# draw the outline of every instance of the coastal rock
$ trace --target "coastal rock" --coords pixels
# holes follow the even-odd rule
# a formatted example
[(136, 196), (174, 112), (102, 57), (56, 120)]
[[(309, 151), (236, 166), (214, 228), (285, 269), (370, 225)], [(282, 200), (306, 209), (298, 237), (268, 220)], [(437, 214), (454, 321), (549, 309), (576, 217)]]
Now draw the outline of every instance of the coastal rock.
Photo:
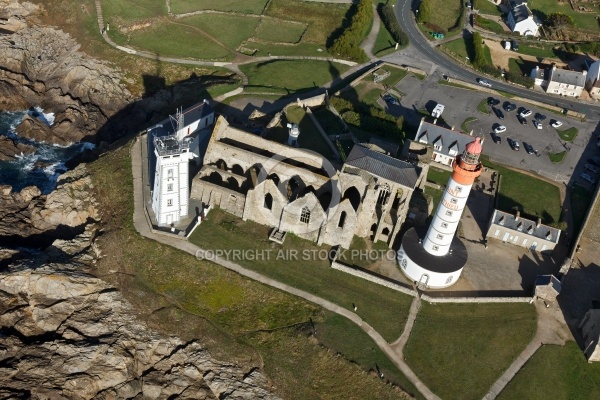
[(0, 136), (0, 161), (9, 161), (13, 160), (17, 158), (17, 156), (30, 154), (36, 151), (36, 147), (22, 143), (18, 143), (14, 141), (10, 138), (5, 136)]
[(82, 272), (72, 264), (48, 263), (32, 270), (19, 264), (11, 266), (8, 273), (0, 274), (0, 388), (0, 394), (26, 394), (31, 398), (68, 398), (72, 399), (111, 398), (145, 398), (166, 399), (172, 397), (183, 399), (276, 399), (267, 389), (269, 381), (255, 368), (246, 369), (233, 364), (216, 360), (196, 341), (184, 342), (177, 338), (161, 336), (140, 323), (133, 317), (131, 307), (116, 290), (104, 282)]
[[(20, 94), (16, 88), (6, 82), (0, 81), (0, 110), (7, 111), (19, 111), (28, 109), (30, 105), (24, 97)], [(1, 30), (1, 24), (0, 27)]]
[(0, 0), (0, 32), (5, 33), (12, 33), (25, 28), (28, 26), (26, 18), (27, 17), (38, 12), (38, 8), (35, 4), (28, 2), (19, 3), (17, 0)]
[[(15, 130), (18, 136), (36, 141), (37, 142), (47, 142), (51, 141), (55, 142), (62, 139), (53, 140), (51, 131), (49, 127), (43, 122), (36, 118), (26, 115), (22, 121)], [(58, 144), (68, 144), (64, 142)]]

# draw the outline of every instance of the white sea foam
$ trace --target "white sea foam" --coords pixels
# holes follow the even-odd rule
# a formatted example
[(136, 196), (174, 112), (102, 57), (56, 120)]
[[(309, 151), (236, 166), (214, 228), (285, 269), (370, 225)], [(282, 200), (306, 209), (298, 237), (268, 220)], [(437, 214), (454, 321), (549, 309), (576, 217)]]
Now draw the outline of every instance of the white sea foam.
[[(33, 108), (37, 113), (38, 114), (34, 116), (46, 124), (50, 127), (54, 124), (55, 118), (55, 114), (53, 113), (44, 113), (44, 111), (41, 107), (37, 106)], [(30, 115), (32, 114), (31, 112)]]

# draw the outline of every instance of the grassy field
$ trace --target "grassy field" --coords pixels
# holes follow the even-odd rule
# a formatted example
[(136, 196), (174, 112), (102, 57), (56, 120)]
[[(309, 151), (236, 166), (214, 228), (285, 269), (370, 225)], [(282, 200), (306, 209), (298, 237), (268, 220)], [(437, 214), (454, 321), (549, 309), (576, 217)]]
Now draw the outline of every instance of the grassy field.
[(584, 221), (585, 217), (593, 199), (593, 193), (585, 187), (575, 184), (570, 191), (570, 199), (573, 223), (573, 230), (572, 237), (576, 237)]
[[(598, 23), (596, 19), (597, 12), (586, 13), (574, 11), (570, 6), (568, 2), (562, 2), (560, 3), (556, 0), (533, 0), (527, 4), (534, 14), (538, 12), (543, 15), (548, 16), (553, 13), (558, 12), (571, 16), (576, 27), (582, 29), (598, 31)], [(592, 7), (588, 6), (588, 8), (594, 8)]]
[[(225, 45), (231, 50), (235, 50), (241, 43), (249, 37), (253, 36), (254, 32), (260, 21), (258, 18), (233, 15), (209, 14), (204, 14), (187, 17), (177, 20), (180, 24), (186, 24), (207, 33), (209, 35)], [(188, 42), (182, 37), (181, 39), (190, 47)]]
[(383, 23), (382, 23), (374, 44), (373, 43), (372, 53), (378, 57), (382, 57), (395, 51), (395, 47), (396, 43), (394, 39), (389, 32)]
[(519, 43), (519, 49), (518, 53), (529, 55), (536, 57), (543, 58), (556, 58), (556, 56), (551, 45), (541, 46), (543, 45), (535, 45), (535, 46), (524, 43)]
[(561, 130), (557, 129), (557, 132), (560, 138), (565, 141), (570, 142), (571, 142), (577, 137), (578, 133), (578, 129), (574, 127), (569, 128), (564, 130)]
[(167, 14), (166, 2), (154, 0), (136, 0), (134, 6), (127, 2), (123, 2), (122, 0), (102, 0), (102, 9), (104, 20), (108, 22), (115, 21), (115, 22), (122, 21), (128, 22), (163, 16)]
[(434, 305), (423, 302), (404, 352), (406, 361), (413, 370), (434, 393), (444, 399), (479, 400), (489, 389), (533, 337), (536, 327), (535, 307), (527, 304), (456, 304)]
[(566, 156), (567, 151), (566, 150), (561, 152), (555, 153), (548, 153), (549, 158), (552, 163), (559, 163), (563, 161), (565, 156)]
[(265, 89), (276, 88), (282, 89), (289, 93), (300, 91), (313, 89), (325, 83), (330, 81), (348, 69), (348, 66), (341, 64), (335, 64), (330, 62), (311, 60), (281, 60), (258, 63), (240, 65), (240, 69), (248, 76), (249, 82), (249, 86)]
[[(355, 304), (358, 306), (358, 314), (371, 325), (387, 340), (391, 342), (399, 336), (403, 328), (409, 309), (411, 298), (398, 292), (330, 268), (328, 260), (317, 257), (304, 257), (315, 252), (326, 252), (331, 249), (326, 246), (318, 246), (312, 242), (301, 239), (292, 234), (288, 234), (283, 245), (277, 245), (268, 240), (269, 227), (242, 220), (215, 208), (210, 212), (207, 218), (195, 231), (189, 240), (207, 249), (269, 250), (273, 252), (273, 260), (245, 260), (242, 264), (246, 267), (293, 286), (317, 295), (349, 309)], [(275, 259), (280, 250), (284, 252), (297, 251), (297, 260), (292, 257), (284, 262)]]
[(460, 0), (431, 0), (431, 18), (428, 22), (432, 23), (448, 31), (456, 25), (459, 19), (462, 8)]
[[(94, 195), (101, 206), (104, 228), (97, 242), (106, 256), (99, 259), (94, 272), (118, 288), (133, 305), (135, 310), (151, 328), (167, 335), (176, 335), (185, 340), (199, 340), (212, 356), (248, 368), (259, 364), (267, 375), (274, 393), (282, 398), (299, 400), (317, 398), (369, 398), (392, 399), (403, 398), (400, 392), (372, 374), (362, 372), (374, 368), (371, 359), (386, 365), (377, 347), (370, 351), (371, 357), (354, 358), (359, 365), (346, 361), (353, 358), (353, 354), (346, 355), (339, 347), (328, 349), (327, 345), (337, 343), (326, 338), (321, 342), (312, 336), (311, 322), (327, 329), (331, 338), (347, 335), (347, 327), (342, 323), (329, 323), (330, 316), (314, 305), (292, 296), (242, 277), (210, 262), (198, 260), (190, 255), (139, 236), (132, 225), (133, 195), (129, 145), (125, 145), (88, 165), (94, 185)], [(339, 345), (349, 349), (367, 346), (374, 347), (368, 336), (358, 329), (352, 336), (353, 342)], [(390, 368), (390, 380), (403, 382), (401, 373)]]
[[(228, 48), (222, 46), (209, 38), (200, 31), (191, 26), (175, 24), (164, 21), (156, 22), (149, 28), (132, 32), (130, 36), (129, 44), (134, 47), (149, 51), (161, 56), (204, 59), (216, 59), (223, 60), (231, 58), (231, 54)], [(195, 44), (192, 46), (188, 45), (191, 41)], [(155, 39), (158, 37), (162, 38), (159, 40)]]
[(171, 0), (171, 12), (175, 14), (180, 14), (203, 10), (231, 11), (235, 12), (251, 14), (261, 14), (268, 0), (247, 0), (243, 1), (233, 0), (204, 0), (200, 1), (196, 0)]
[(500, 16), (502, 15), (502, 13), (497, 5), (493, 4), (491, 1), (487, 0), (479, 0), (477, 4), (478, 10), (479, 8), (480, 13), (485, 14)]
[[(507, 34), (507, 33), (501, 25), (495, 21), (479, 16), (477, 17), (476, 18), (476, 25), (479, 26), (484, 29), (498, 34)], [(481, 0), (482, 3), (486, 3), (489, 1), (485, 0)]]
[[(298, 140), (300, 147), (312, 150), (322, 155), (327, 158), (331, 158), (333, 154), (331, 150), (309, 116), (303, 108), (299, 106), (292, 106), (287, 109), (286, 117), (288, 121), (299, 125), (301, 135)], [(285, 138), (283, 142), (284, 144), (287, 140), (288, 132), (286, 127)]]
[(314, 43), (320, 46), (325, 46), (328, 39), (335, 30), (342, 26), (346, 14), (351, 4), (332, 4), (316, 2), (301, 2), (293, 0), (271, 0), (268, 5), (266, 11), (266, 15), (283, 19), (297, 21), (306, 23), (308, 27), (302, 41)]
[(441, 186), (445, 186), (450, 178), (451, 172), (446, 170), (439, 169), (434, 167), (430, 167), (428, 173), (427, 177), (427, 181), (434, 183), (435, 183)]
[(378, 260), (369, 259), (368, 257), (352, 256), (352, 252), (355, 251), (359, 254), (358, 252), (364, 252), (372, 250), (381, 251), (387, 251), (390, 249), (384, 241), (379, 241), (375, 243), (370, 242), (370, 240), (356, 236), (355, 235), (348, 249), (350, 252), (342, 252), (339, 256), (340, 261), (344, 262), (347, 264), (352, 265), (371, 270), (379, 264)]
[(509, 383), (497, 398), (501, 400), (519, 400), (524, 399), (537, 400), (554, 399), (587, 400), (600, 398), (600, 363), (588, 364), (582, 352), (574, 341), (569, 341), (563, 347), (552, 345), (542, 346)]
[(482, 99), (480, 103), (478, 104), (477, 109), (480, 112), (484, 114), (489, 115), (490, 113), (490, 111), (487, 105), (487, 99)]
[(443, 44), (440, 46), (453, 53), (464, 60), (471, 52), (467, 52), (467, 48), (464, 38), (460, 38)]
[(560, 193), (558, 187), (550, 183), (522, 173), (514, 171), (503, 166), (489, 161), (484, 155), (481, 159), (485, 166), (489, 167), (498, 171), (501, 176), (501, 181), (498, 194), (498, 208), (507, 212), (512, 212), (518, 209), (523, 214), (532, 217), (540, 216), (545, 224), (550, 224), (559, 222), (561, 211)]
[(434, 213), (443, 195), (443, 191), (441, 190), (427, 186), (424, 188), (424, 192), (426, 196), (430, 196), (432, 200), (432, 213)]
[(258, 26), (258, 29), (256, 30), (255, 37), (262, 40), (272, 42), (276, 42), (295, 43), (299, 42), (307, 27), (305, 24), (281, 20), (263, 19)]
[(403, 79), (408, 75), (408, 71), (399, 68), (395, 68), (390, 66), (386, 66), (382, 68), (391, 73), (389, 76), (380, 82), (381, 84), (391, 86), (395, 86)]

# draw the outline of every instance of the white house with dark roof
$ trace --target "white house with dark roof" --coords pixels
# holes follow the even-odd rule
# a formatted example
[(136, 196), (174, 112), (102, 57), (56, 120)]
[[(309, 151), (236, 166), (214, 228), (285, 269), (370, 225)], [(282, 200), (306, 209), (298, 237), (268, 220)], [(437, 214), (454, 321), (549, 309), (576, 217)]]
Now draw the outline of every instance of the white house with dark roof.
[(432, 161), (449, 166), (451, 165), (456, 155), (461, 154), (465, 149), (467, 144), (472, 143), (475, 137), (433, 124), (429, 123), (422, 119), (415, 137), (416, 142), (433, 146)]
[(524, 36), (538, 36), (540, 23), (530, 10), (526, 1), (520, 0), (509, 0), (506, 5), (509, 10), (506, 18), (506, 22), (511, 31), (519, 33)]
[(580, 96), (585, 86), (587, 71), (583, 71), (581, 72), (577, 71), (560, 69), (553, 65), (550, 72), (546, 89), (547, 93), (563, 95), (563, 96), (578, 97)]
[(518, 211), (514, 214), (507, 213), (499, 210), (494, 210), (486, 236), (486, 238), (493, 238), (501, 241), (505, 243), (510, 243), (521, 247), (528, 248), (533, 251), (538, 251), (544, 253), (551, 253), (559, 241), (561, 230), (545, 225), (541, 224), (541, 219), (534, 221), (521, 217)]
[(530, 76), (534, 80), (534, 84), (542, 87), (546, 89), (547, 85), (551, 67), (542, 66), (536, 65), (536, 67), (531, 71)]

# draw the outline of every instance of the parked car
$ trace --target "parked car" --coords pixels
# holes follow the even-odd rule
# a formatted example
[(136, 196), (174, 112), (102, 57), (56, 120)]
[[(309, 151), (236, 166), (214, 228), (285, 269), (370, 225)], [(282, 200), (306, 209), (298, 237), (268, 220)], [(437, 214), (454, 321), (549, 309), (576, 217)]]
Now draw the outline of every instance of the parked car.
[(502, 125), (499, 125), (494, 128), (494, 132), (497, 134), (505, 132), (507, 130), (506, 126)]
[(514, 51), (518, 51), (519, 49), (518, 42), (516, 40), (512, 40), (512, 48)]
[(543, 129), (543, 126), (541, 122), (537, 120), (534, 120), (533, 123), (536, 128), (540, 130)]
[(587, 164), (589, 164), (598, 167), (596, 166), (600, 166), (598, 162), (593, 159), (589, 158), (591, 159), (587, 159)]
[(593, 184), (596, 182), (594, 178), (593, 177), (586, 173), (582, 173), (580, 176), (581, 179), (590, 183)]
[(584, 168), (587, 170), (588, 170), (595, 174), (598, 174), (599, 170), (598, 167), (595, 166), (590, 164), (585, 164)]
[(499, 104), (500, 104), (500, 100), (496, 99), (492, 97), (489, 97), (487, 101), (487, 104), (490, 106), (495, 106)]
[(503, 103), (503, 109), (508, 112), (510, 112), (516, 109), (518, 107), (513, 103), (511, 103), (507, 101)]
[(526, 109), (522, 111), (521, 112), (519, 115), (524, 118), (532, 115), (532, 111), (528, 109)]
[(510, 138), (507, 138), (509, 145), (514, 151), (519, 151), (520, 147), (520, 145), (518, 141)]
[(554, 128), (558, 128), (562, 126), (563, 124), (562, 122), (555, 120), (554, 119), (551, 123), (551, 126)]
[(491, 134), (493, 142), (497, 144), (501, 144), (502, 140), (501, 137), (494, 132), (491, 133)]
[(538, 113), (535, 115), (535, 119), (539, 121), (545, 121), (547, 119), (546, 115), (545, 115)]
[(399, 103), (397, 99), (391, 95), (387, 94), (388, 95), (383, 96), (384, 101), (386, 101), (386, 103), (393, 105), (399, 105)]
[(518, 121), (523, 125), (526, 125), (528, 123), (527, 120), (519, 115), (520, 116), (517, 116)]
[(532, 145), (529, 144), (525, 142), (523, 142), (523, 146), (528, 154), (534, 154), (535, 152), (535, 150)]
[(493, 108), (493, 110), (497, 117), (502, 120), (504, 119), (504, 115), (502, 111), (501, 110), (497, 108)]
[(491, 83), (486, 80), (482, 78), (477, 78), (477, 81), (480, 85), (488, 87), (492, 87)]

